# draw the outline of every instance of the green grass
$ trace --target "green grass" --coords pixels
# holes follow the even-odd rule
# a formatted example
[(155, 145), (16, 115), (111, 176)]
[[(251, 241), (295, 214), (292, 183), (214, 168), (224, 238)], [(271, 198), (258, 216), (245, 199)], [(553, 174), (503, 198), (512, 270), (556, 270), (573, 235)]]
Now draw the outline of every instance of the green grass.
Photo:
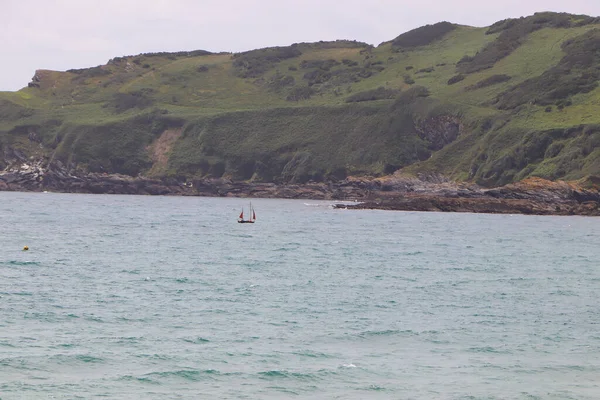
[[(528, 83), (560, 64), (566, 54), (562, 44), (599, 27), (580, 16), (572, 16), (570, 27), (553, 27), (566, 17), (553, 14), (540, 14), (525, 22), (549, 18), (543, 29), (525, 31), (510, 53), (495, 60), (490, 68), (464, 74), (464, 79), (448, 84), (459, 72), (458, 61), (466, 56), (474, 57), (500, 38), (504, 24), (496, 24), (491, 35), (486, 28), (459, 26), (434, 32), (422, 43), (419, 35), (401, 35), (406, 46), (394, 47), (391, 40), (375, 48), (362, 43), (326, 42), (255, 51), (241, 57), (230, 54), (160, 54), (122, 57), (98, 68), (71, 72), (39, 71), (39, 87), (28, 87), (16, 92), (0, 92), (0, 144), (4, 149), (17, 148), (32, 154), (43, 154), (76, 163), (84, 169), (143, 174), (151, 169), (146, 147), (160, 135), (156, 128), (174, 124), (186, 129), (171, 151), (167, 174), (178, 176), (229, 176), (240, 179), (305, 181), (339, 177), (351, 174), (385, 174), (402, 167), (408, 172), (439, 172), (460, 180), (472, 180), (491, 185), (531, 176), (573, 179), (600, 172), (600, 157), (583, 131), (583, 125), (600, 124), (600, 89), (568, 95), (568, 107), (551, 104), (551, 112), (546, 112), (547, 105), (528, 103), (507, 110), (497, 107), (497, 99), (512, 90), (526, 90)], [(461, 134), (457, 140), (438, 151), (418, 131), (419, 124), (446, 116), (461, 119)], [(134, 106), (120, 113), (115, 107), (117, 96), (144, 92), (149, 102), (143, 107)], [(399, 90), (401, 98), (413, 87), (426, 87), (431, 96), (417, 99), (409, 105), (382, 98)], [(473, 90), (468, 88), (494, 75), (508, 75), (510, 79)], [(292, 92), (310, 86), (311, 97), (300, 101), (286, 101)], [(247, 56), (258, 69), (244, 73), (233, 63)], [(27, 133), (33, 129), (43, 137), (42, 147), (28, 142)], [(352, 104), (345, 103), (352, 98), (373, 99)], [(548, 134), (557, 129), (571, 134)], [(317, 61), (335, 60), (319, 67)], [(366, 96), (373, 93), (385, 93), (385, 96)], [(286, 56), (275, 60), (272, 54)], [(587, 24), (575, 27), (578, 20)]]

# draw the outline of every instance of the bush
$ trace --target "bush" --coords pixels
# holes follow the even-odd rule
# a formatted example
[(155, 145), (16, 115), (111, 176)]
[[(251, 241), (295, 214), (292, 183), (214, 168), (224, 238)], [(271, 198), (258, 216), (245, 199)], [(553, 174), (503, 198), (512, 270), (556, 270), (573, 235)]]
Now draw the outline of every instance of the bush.
[(287, 101), (293, 101), (297, 102), (302, 100), (306, 100), (310, 99), (315, 92), (311, 87), (303, 86), (299, 87), (295, 87), (291, 90), (286, 98)]
[(280, 92), (283, 88), (294, 85), (295, 81), (294, 77), (287, 75), (286, 76), (278, 74), (270, 78), (266, 85), (270, 91)]
[(387, 99), (392, 99), (396, 97), (401, 92), (396, 89), (387, 89), (383, 87), (376, 88), (378, 89), (359, 92), (350, 96), (346, 99), (346, 103), (360, 102)]
[(96, 66), (96, 67), (80, 69), (72, 69), (65, 71), (67, 72), (75, 74), (81, 79), (99, 77), (104, 76), (112, 74), (111, 70), (105, 69), (101, 66)]
[(456, 28), (456, 25), (445, 21), (431, 25), (427, 25), (407, 32), (399, 36), (392, 41), (392, 48), (399, 49), (404, 48), (408, 49), (427, 45), (444, 37), (448, 33), (452, 31)]
[(334, 66), (340, 65), (340, 62), (333, 59), (327, 60), (303, 60), (300, 65), (300, 69), (309, 69), (316, 68), (321, 69), (325, 71), (329, 71)]
[(234, 55), (233, 66), (238, 77), (247, 78), (255, 78), (260, 76), (282, 60), (293, 58), (300, 56), (303, 53), (295, 46), (289, 46), (287, 47), (278, 47), (268, 48), (241, 53)]
[(411, 85), (415, 83), (414, 79), (410, 76), (409, 75), (405, 75), (403, 79), (405, 84)]
[(113, 97), (111, 104), (114, 108), (116, 113), (121, 113), (133, 108), (137, 108), (142, 109), (146, 108), (154, 104), (154, 100), (150, 96), (151, 93), (153, 93), (153, 89), (144, 89), (129, 93), (116, 93)]
[(430, 73), (434, 71), (435, 70), (434, 67), (426, 67), (428, 68), (424, 68), (417, 71), (417, 73)]
[(465, 63), (469, 63), (473, 61), (474, 59), (474, 57), (468, 55), (464, 55), (457, 63), (457, 65), (463, 64)]
[(158, 52), (142, 53), (136, 56), (131, 55), (127, 56), (120, 57), (116, 57), (108, 61), (108, 65), (116, 65), (125, 62), (129, 59), (135, 57), (164, 57), (173, 60), (177, 59), (179, 57), (193, 57), (209, 55), (216, 54), (211, 52), (203, 50), (195, 50), (191, 51), (169, 52)]
[(459, 74), (450, 78), (447, 83), (448, 85), (452, 85), (461, 81), (465, 79), (465, 76), (461, 74)]
[(316, 84), (319, 84), (327, 82), (332, 76), (332, 74), (324, 70), (320, 69), (316, 69), (316, 70), (311, 71), (304, 74), (303, 78), (308, 81), (308, 86), (312, 86)]
[(202, 65), (198, 66), (196, 70), (201, 73), (207, 72), (209, 71), (209, 67), (206, 65)]
[(467, 86), (466, 90), (470, 91), (502, 83), (507, 81), (511, 79), (511, 77), (507, 75), (501, 74), (496, 74), (498, 75), (493, 75), (480, 81), (473, 85)]

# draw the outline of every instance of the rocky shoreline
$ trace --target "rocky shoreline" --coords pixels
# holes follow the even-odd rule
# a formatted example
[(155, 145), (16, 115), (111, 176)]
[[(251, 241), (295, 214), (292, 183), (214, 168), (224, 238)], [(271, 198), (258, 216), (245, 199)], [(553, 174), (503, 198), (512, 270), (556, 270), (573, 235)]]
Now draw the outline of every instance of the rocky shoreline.
[(517, 183), (490, 189), (471, 184), (452, 182), (438, 176), (432, 176), (415, 178), (397, 175), (380, 178), (348, 178), (339, 182), (292, 184), (284, 184), (253, 182), (236, 182), (226, 179), (204, 179), (181, 181), (171, 178), (159, 179), (112, 174), (100, 174), (96, 173), (78, 174), (58, 163), (47, 167), (40, 162), (29, 164), (25, 163), (0, 172), (0, 191), (16, 191), (107, 194), (166, 195), (228, 197), (275, 198), (353, 201), (353, 204), (336, 204), (335, 208), (416, 211), (458, 212), (551, 215), (575, 215), (600, 216), (600, 194), (598, 190), (586, 189), (574, 183), (564, 182), (553, 182), (538, 178), (531, 178)]

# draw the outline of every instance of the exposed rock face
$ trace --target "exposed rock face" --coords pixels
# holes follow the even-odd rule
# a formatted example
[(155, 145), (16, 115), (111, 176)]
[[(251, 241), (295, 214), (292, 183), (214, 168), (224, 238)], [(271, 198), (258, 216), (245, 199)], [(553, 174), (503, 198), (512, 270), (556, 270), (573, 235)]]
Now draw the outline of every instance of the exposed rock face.
[(338, 205), (337, 207), (357, 209), (376, 209), (414, 211), (439, 211), (486, 213), (553, 215), (577, 215), (600, 216), (600, 193), (596, 190), (590, 190), (565, 182), (553, 182), (538, 178), (531, 178), (520, 182), (493, 189), (485, 189), (472, 185), (452, 183), (424, 183), (420, 185), (409, 179), (404, 189), (396, 190), (378, 194), (380, 198), (353, 205)]
[(579, 215), (600, 216), (600, 193), (596, 190), (585, 189), (574, 184), (563, 182), (552, 182), (536, 178), (528, 179), (518, 183), (491, 189), (485, 189), (473, 184), (451, 182), (438, 175), (417, 177), (391, 176), (383, 178), (362, 178), (350, 177), (338, 182), (321, 183), (287, 184), (236, 182), (226, 179), (205, 179), (182, 182), (170, 178), (154, 179), (113, 174), (86, 173), (81, 174), (67, 168), (58, 162), (47, 165), (42, 161), (21, 160), (0, 173), (0, 191), (51, 191), (72, 193), (122, 194), (205, 196), (342, 200), (361, 201), (353, 205), (342, 204), (335, 206), (340, 208), (418, 211), (433, 211), (554, 215)]
[(438, 116), (440, 117), (429, 118), (423, 121), (416, 123), (415, 127), (419, 136), (423, 139), (431, 143), (431, 150), (439, 150), (448, 144), (453, 142), (460, 135), (463, 128), (461, 122), (457, 117), (449, 116)]
[(28, 87), (31, 87), (40, 88), (43, 82), (47, 77), (49, 73), (49, 71), (45, 70), (36, 70), (34, 75), (32, 78), (31, 82), (28, 83)]

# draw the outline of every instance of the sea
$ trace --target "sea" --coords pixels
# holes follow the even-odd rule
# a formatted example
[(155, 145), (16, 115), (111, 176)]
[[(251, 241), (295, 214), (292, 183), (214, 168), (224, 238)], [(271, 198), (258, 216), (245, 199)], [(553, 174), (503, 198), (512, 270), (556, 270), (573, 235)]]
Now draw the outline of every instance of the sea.
[(600, 399), (600, 222), (599, 218), (447, 213), (430, 213), (334, 209), (331, 201), (252, 199), (257, 218), (255, 225), (235, 222), (243, 207), (248, 213), (249, 199), (0, 192), (0, 399), (594, 399)]

